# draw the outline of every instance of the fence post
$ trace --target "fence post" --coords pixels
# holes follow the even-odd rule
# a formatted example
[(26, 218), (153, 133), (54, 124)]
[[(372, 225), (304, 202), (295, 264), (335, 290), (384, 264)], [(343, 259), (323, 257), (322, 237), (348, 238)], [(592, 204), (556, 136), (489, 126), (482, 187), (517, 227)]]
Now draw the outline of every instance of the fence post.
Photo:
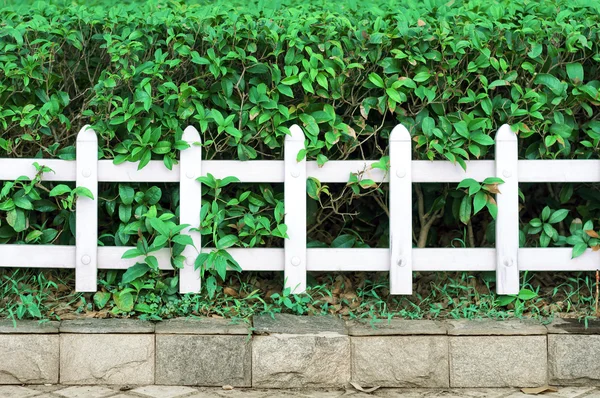
[(195, 261), (197, 256), (201, 249), (201, 236), (199, 231), (190, 231), (190, 228), (200, 229), (201, 191), (201, 183), (195, 179), (201, 176), (201, 169), (202, 147), (199, 145), (200, 141), (200, 136), (197, 130), (192, 126), (188, 126), (184, 131), (182, 139), (191, 146), (180, 153), (180, 204), (179, 208), (180, 216), (180, 224), (188, 224), (191, 226), (182, 230), (182, 234), (186, 234), (190, 236), (196, 247), (186, 246), (182, 254), (185, 258), (184, 262), (184, 266), (180, 271), (179, 289), (181, 293), (195, 293), (200, 292), (201, 287), (200, 274), (200, 270), (195, 270)]
[(410, 132), (402, 125), (397, 125), (390, 134), (389, 151), (390, 166), (389, 183), (389, 237), (390, 259), (390, 294), (412, 294), (412, 183), (411, 154), (412, 150)]
[(503, 179), (504, 183), (499, 186), (500, 193), (496, 195), (498, 210), (495, 229), (496, 245), (496, 285), (498, 294), (517, 294), (519, 290), (519, 272), (518, 265), (519, 231), (518, 162), (518, 150), (517, 137), (508, 124), (503, 124), (497, 132), (495, 139), (495, 150), (496, 176)]
[(78, 133), (76, 141), (76, 187), (85, 187), (92, 193), (93, 199), (80, 195), (76, 198), (76, 234), (76, 256), (75, 260), (76, 268), (76, 292), (97, 292), (97, 252), (98, 230), (98, 147), (96, 132), (86, 125)]
[(306, 194), (306, 160), (305, 155), (299, 162), (297, 159), (299, 152), (305, 148), (304, 143), (305, 138), (300, 126), (294, 125), (290, 129), (291, 135), (285, 136), (284, 157), (285, 170), (284, 181), (285, 222), (289, 238), (284, 241), (285, 255), (284, 279), (286, 288), (290, 288), (292, 293), (303, 293), (306, 289), (306, 237), (307, 233), (306, 224)]

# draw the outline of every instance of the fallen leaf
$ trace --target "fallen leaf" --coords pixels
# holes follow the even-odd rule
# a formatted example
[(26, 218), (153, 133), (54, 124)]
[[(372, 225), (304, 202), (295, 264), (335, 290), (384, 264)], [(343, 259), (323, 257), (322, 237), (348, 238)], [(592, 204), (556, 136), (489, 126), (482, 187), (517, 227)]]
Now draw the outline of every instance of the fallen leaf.
[(362, 392), (369, 393), (373, 392), (380, 388), (380, 386), (376, 386), (371, 388), (364, 388), (357, 383), (355, 382), (350, 382), (351, 385), (357, 390)]
[(419, 19), (417, 22), (418, 26), (421, 27), (426, 25), (426, 24), (423, 20)]
[(558, 388), (546, 385), (545, 386), (530, 388), (522, 388), (521, 391), (526, 394), (535, 395), (541, 394), (549, 392), (558, 392)]

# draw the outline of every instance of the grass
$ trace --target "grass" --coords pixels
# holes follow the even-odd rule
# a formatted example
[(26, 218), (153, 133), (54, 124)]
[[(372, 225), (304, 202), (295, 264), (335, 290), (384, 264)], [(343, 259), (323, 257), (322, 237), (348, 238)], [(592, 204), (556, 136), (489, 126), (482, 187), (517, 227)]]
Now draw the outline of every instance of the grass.
[[(204, 293), (192, 295), (164, 294), (150, 288), (140, 291), (138, 300), (146, 305), (144, 311), (120, 312), (111, 298), (102, 309), (95, 303), (93, 294), (74, 292), (74, 275), (72, 271), (5, 269), (0, 271), (0, 317), (14, 319), (58, 320), (85, 317), (138, 317), (142, 319), (156, 320), (184, 316), (209, 316), (246, 320), (256, 314), (288, 313), (302, 315), (328, 314), (353, 319), (367, 319), (372, 320), (396, 318), (415, 319), (465, 319), (488, 318), (500, 319), (530, 317), (546, 320), (555, 317), (577, 318), (586, 321), (596, 317), (595, 279), (593, 273), (522, 273), (523, 299), (516, 297), (509, 303), (494, 293), (493, 273), (415, 273), (415, 290), (413, 296), (389, 296), (387, 273), (367, 273), (311, 274), (308, 281), (309, 289), (305, 295), (294, 295), (283, 289), (282, 275), (278, 273), (254, 273), (230, 274), (225, 284), (218, 286), (215, 296), (211, 299)], [(102, 285), (106, 274), (101, 273), (99, 277)], [(146, 286), (153, 286), (150, 279)]]

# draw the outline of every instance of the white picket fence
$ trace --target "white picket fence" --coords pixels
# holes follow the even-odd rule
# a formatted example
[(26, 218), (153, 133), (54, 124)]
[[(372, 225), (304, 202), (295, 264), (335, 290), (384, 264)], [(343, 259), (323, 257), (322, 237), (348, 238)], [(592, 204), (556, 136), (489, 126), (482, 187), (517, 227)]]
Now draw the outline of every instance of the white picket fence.
[[(111, 160), (97, 160), (98, 147), (96, 133), (86, 126), (78, 133), (75, 161), (28, 159), (0, 159), (0, 181), (12, 180), (24, 175), (32, 177), (37, 173), (32, 163), (36, 161), (53, 169), (55, 173), (44, 173), (43, 179), (49, 181), (76, 181), (76, 185), (88, 188), (95, 198), (79, 197), (76, 206), (76, 246), (0, 244), (0, 267), (59, 268), (74, 268), (76, 272), (76, 290), (83, 292), (97, 291), (97, 269), (126, 269), (142, 259), (121, 259), (128, 247), (98, 247), (98, 182), (178, 182), (180, 186), (180, 222), (197, 228), (200, 224), (201, 186), (196, 178), (209, 173), (218, 178), (234, 176), (244, 183), (284, 183), (285, 217), (289, 235), (284, 248), (234, 248), (228, 249), (244, 271), (285, 271), (286, 286), (298, 293), (305, 291), (307, 271), (389, 271), (391, 294), (412, 294), (412, 271), (496, 271), (498, 294), (516, 294), (519, 289), (519, 271), (594, 271), (600, 269), (600, 252), (588, 251), (576, 259), (571, 259), (571, 248), (519, 248), (518, 182), (600, 182), (600, 160), (517, 160), (517, 138), (508, 125), (503, 125), (496, 134), (495, 160), (467, 161), (467, 171), (448, 161), (431, 161), (411, 160), (411, 140), (409, 132), (401, 125), (396, 126), (390, 136), (390, 174), (371, 167), (374, 161), (330, 161), (320, 168), (315, 161), (296, 161), (298, 152), (304, 147), (305, 136), (299, 126), (294, 125), (285, 141), (284, 160), (246, 161), (202, 160), (201, 145), (192, 145), (181, 153), (180, 163), (169, 170), (159, 161), (152, 161), (140, 171), (132, 162), (114, 166)], [(324, 183), (347, 183), (350, 174), (364, 172), (362, 177), (390, 184), (390, 249), (370, 248), (306, 248), (306, 178), (313, 177)], [(456, 183), (466, 178), (482, 181), (491, 176), (502, 177), (501, 194), (497, 194), (496, 248), (412, 248), (412, 183)], [(199, 271), (193, 268), (198, 252), (188, 245), (183, 253), (186, 257), (184, 268), (180, 272), (180, 293), (191, 293), (200, 291)], [(169, 249), (163, 249), (156, 255), (161, 269), (172, 269)], [(183, 139), (191, 144), (201, 142), (196, 128), (186, 127)], [(184, 231), (192, 237), (196, 247), (202, 247), (200, 233)]]

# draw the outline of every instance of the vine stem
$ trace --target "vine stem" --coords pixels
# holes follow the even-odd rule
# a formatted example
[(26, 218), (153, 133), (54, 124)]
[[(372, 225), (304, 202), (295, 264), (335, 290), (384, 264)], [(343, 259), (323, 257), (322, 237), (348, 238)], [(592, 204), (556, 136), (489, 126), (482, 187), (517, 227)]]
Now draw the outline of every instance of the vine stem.
[(598, 316), (600, 315), (599, 310), (599, 304), (600, 286), (599, 288), (600, 280), (600, 271), (597, 270), (596, 273), (596, 283), (595, 302), (595, 308), (596, 316)]

